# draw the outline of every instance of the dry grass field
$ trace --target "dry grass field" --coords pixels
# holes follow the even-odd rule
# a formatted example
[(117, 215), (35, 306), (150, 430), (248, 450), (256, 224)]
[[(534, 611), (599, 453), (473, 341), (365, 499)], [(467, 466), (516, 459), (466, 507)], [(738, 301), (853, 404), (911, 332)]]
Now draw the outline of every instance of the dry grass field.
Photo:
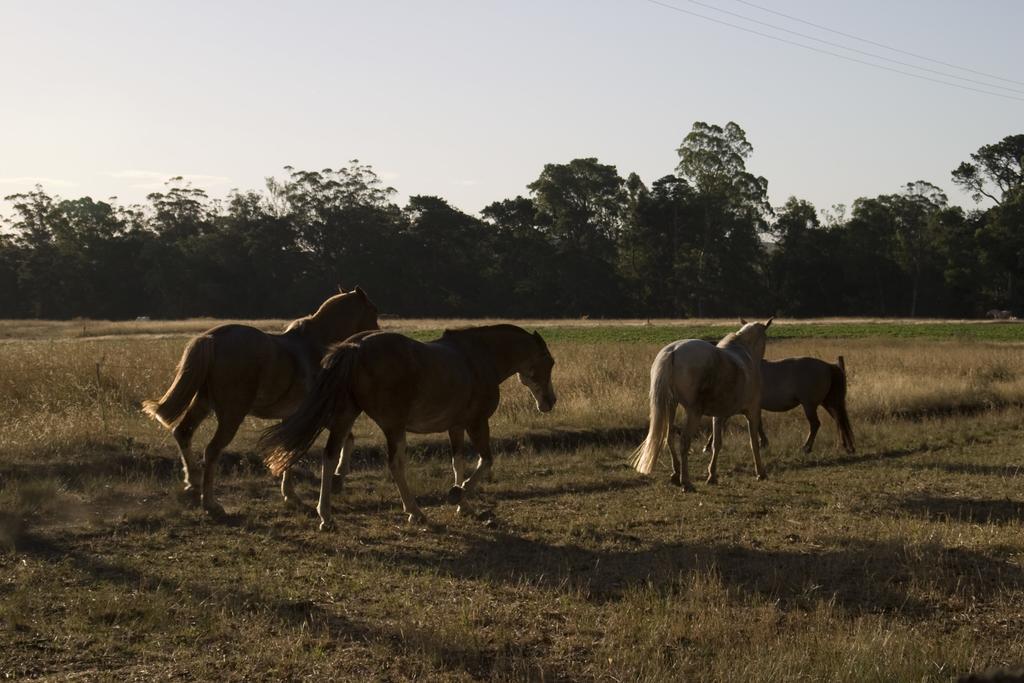
[[(1024, 346), (1011, 341), (1018, 327), (987, 326), (960, 338), (952, 321), (909, 336), (893, 321), (864, 332), (871, 321), (820, 321), (827, 334), (790, 334), (769, 344), (767, 357), (844, 355), (849, 373), (849, 404), (859, 451), (851, 456), (837, 448), (833, 422), (825, 415), (814, 454), (800, 452), (806, 425), (800, 412), (766, 415), (768, 481), (755, 482), (742, 420), (734, 420), (723, 450), (719, 484), (686, 495), (667, 483), (667, 468), (643, 478), (625, 464), (644, 434), (649, 365), (671, 323), (636, 323), (538, 321), (555, 357), (556, 410), (539, 415), (525, 388), (510, 380), (492, 425), (498, 457), (478, 518), (461, 518), (442, 502), (451, 477), (445, 441), (437, 435), (413, 438), (411, 481), (432, 524), (424, 528), (407, 525), (381, 456), (382, 439), (370, 422), (359, 421), (355, 469), (335, 502), (336, 531), (319, 533), (312, 518), (286, 508), (252, 448), (263, 422), (250, 419), (223, 458), (219, 488), (229, 519), (215, 522), (179, 500), (180, 474), (172, 439), (137, 410), (141, 399), (162, 394), (187, 337), (213, 321), (110, 323), (1, 321), (0, 341), (0, 674), (13, 679), (92, 680), (500, 680), (943, 681), (971, 671), (1024, 664), (1024, 428)], [(441, 321), (386, 321), (385, 326), (425, 335), (446, 325)], [(303, 468), (299, 491), (311, 499), (319, 482)], [(690, 472), (699, 473), (707, 458), (693, 452)], [(704, 330), (728, 326), (727, 321), (698, 321)]]

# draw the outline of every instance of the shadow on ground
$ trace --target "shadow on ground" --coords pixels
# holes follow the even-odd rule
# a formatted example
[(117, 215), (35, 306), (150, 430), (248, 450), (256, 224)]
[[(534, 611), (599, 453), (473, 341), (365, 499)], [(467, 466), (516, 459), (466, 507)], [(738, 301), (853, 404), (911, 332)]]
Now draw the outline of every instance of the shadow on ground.
[(934, 521), (956, 521), (977, 524), (1001, 524), (1020, 523), (1024, 518), (1024, 502), (1006, 499), (994, 500), (947, 497), (924, 495), (903, 500), (898, 503), (898, 509), (914, 516)]

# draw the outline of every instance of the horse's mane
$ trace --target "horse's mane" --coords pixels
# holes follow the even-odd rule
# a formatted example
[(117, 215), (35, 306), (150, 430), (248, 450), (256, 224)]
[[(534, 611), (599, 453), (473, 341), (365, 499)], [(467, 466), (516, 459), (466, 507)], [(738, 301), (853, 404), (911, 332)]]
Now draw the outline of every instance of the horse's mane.
[(759, 323), (751, 322), (743, 325), (739, 331), (729, 333), (720, 340), (716, 346), (720, 348), (724, 348), (735, 345), (746, 345), (746, 333), (752, 329)]
[(283, 332), (289, 332), (293, 330), (297, 330), (301, 331), (307, 324), (312, 317), (307, 315), (292, 321), (286, 325)]
[(467, 336), (471, 337), (494, 332), (503, 332), (508, 333), (517, 332), (528, 336), (531, 334), (521, 327), (516, 325), (504, 323), (487, 325), (477, 326), (468, 326), (453, 328), (446, 328), (443, 332), (442, 337), (458, 336)]
[(497, 324), (476, 326), (469, 326), (454, 328), (446, 328), (441, 337), (457, 336), (474, 336), (491, 332), (512, 332), (521, 333), (531, 337), (536, 340), (543, 351), (550, 356), (550, 352), (542, 337), (536, 334), (532, 334), (523, 328), (517, 325), (506, 323), (501, 323)]
[(730, 332), (720, 340), (717, 344), (718, 347), (723, 348), (734, 344), (738, 342), (738, 332)]

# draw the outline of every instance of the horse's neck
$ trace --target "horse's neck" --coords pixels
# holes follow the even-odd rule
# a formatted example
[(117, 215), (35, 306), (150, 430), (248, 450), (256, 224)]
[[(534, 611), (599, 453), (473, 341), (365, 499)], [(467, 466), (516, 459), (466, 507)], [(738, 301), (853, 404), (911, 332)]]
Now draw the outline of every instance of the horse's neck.
[(763, 351), (758, 357), (756, 346), (756, 342), (752, 344), (739, 338), (735, 338), (732, 342), (721, 348), (727, 351), (737, 352), (741, 354), (752, 363), (759, 363), (763, 355)]
[(325, 325), (323, 320), (319, 320), (314, 316), (309, 316), (297, 320), (290, 324), (286, 331), (293, 333), (306, 344), (319, 349), (324, 349), (329, 346), (337, 340), (332, 339), (329, 327)]

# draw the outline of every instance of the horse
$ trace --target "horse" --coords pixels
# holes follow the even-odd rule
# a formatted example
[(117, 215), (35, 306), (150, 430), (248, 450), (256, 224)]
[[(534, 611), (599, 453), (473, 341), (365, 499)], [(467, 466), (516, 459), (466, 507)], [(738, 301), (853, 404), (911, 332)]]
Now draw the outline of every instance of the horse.
[[(324, 355), (330, 345), (361, 331), (378, 329), (377, 308), (359, 286), (352, 291), (339, 293), (325, 300), (315, 313), (291, 322), (282, 333), (267, 333), (250, 326), (238, 324), (219, 325), (191, 339), (185, 347), (170, 387), (160, 399), (143, 401), (143, 411), (171, 431), (179, 448), (183, 465), (185, 494), (212, 515), (221, 516), (225, 512), (214, 496), (214, 480), (217, 458), (232, 440), (246, 415), (268, 418), (285, 418), (297, 408), (311, 385)], [(191, 452), (192, 436), (211, 411), (215, 413), (218, 427), (204, 451), (201, 492), (196, 489), (197, 467)], [(284, 476), (280, 484), (286, 504), (305, 507), (295, 493), (290, 477)], [(351, 436), (343, 442), (351, 449)]]
[[(817, 406), (823, 406), (836, 423), (842, 445), (847, 453), (855, 453), (854, 437), (846, 406), (846, 396), (847, 384), (844, 358), (839, 356), (836, 364), (809, 357), (796, 357), (774, 361), (762, 360), (761, 366), (762, 382), (761, 409), (773, 412), (786, 412), (802, 405), (809, 427), (809, 432), (802, 447), (804, 453), (811, 453), (816, 435), (821, 424), (817, 414)], [(761, 421), (759, 431), (761, 448), (767, 448), (769, 443)], [(708, 439), (704, 449), (705, 454), (711, 449), (713, 436)]]
[[(630, 463), (641, 474), (650, 474), (666, 441), (672, 454), (672, 474), (669, 481), (687, 491), (695, 490), (688, 474), (687, 458), (691, 442), (699, 430), (701, 416), (713, 416), (713, 445), (707, 480), (708, 484), (717, 483), (717, 461), (722, 441), (722, 433), (726, 418), (738, 413), (746, 415), (756, 476), (758, 480), (766, 479), (766, 474), (761, 461), (757, 436), (760, 424), (761, 378), (761, 365), (766, 343), (766, 332), (774, 318), (770, 318), (764, 323), (749, 323), (741, 319), (742, 328), (727, 335), (715, 345), (699, 339), (678, 340), (659, 350), (651, 369), (650, 402), (650, 424), (646, 438), (633, 455)], [(686, 418), (677, 449), (671, 435), (678, 405), (684, 406)]]
[[(318, 508), (321, 531), (331, 528), (330, 474), (335, 468), (344, 473), (344, 458), (339, 464), (336, 441), (348, 433), (359, 414), (366, 413), (381, 429), (386, 439), (389, 468), (410, 524), (427, 522), (406, 483), (406, 432), (431, 433), (447, 431), (451, 445), (455, 483), (447, 494), (447, 503), (459, 506), (458, 512), (468, 512), (467, 501), (492, 468), (489, 421), (500, 401), (499, 385), (515, 373), (532, 394), (540, 412), (549, 412), (557, 402), (551, 379), (554, 360), (541, 336), (513, 325), (501, 324), (446, 330), (440, 338), (424, 343), (394, 332), (367, 332), (339, 344), (325, 358), (314, 388), (292, 416), (265, 431), (260, 442), (265, 461), (275, 475), (285, 472), (312, 444), (322, 430), (329, 429), (330, 435), (322, 456), (322, 480)], [(466, 433), (479, 453), (478, 465), (471, 476), (464, 478), (463, 438)]]

